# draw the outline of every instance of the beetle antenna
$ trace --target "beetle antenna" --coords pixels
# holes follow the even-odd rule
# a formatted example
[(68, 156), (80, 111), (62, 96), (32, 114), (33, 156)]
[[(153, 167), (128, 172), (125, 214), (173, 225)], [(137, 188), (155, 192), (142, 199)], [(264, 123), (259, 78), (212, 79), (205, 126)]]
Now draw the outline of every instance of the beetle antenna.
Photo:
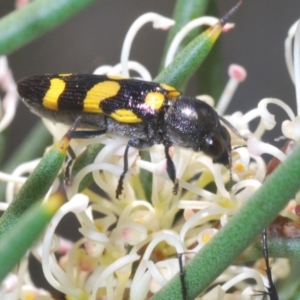
[(266, 272), (269, 283), (269, 284), (268, 288), (267, 286), (268, 294), (271, 300), (277, 300), (279, 299), (276, 288), (273, 281), (272, 276), (271, 269), (269, 261), (268, 247), (267, 242), (267, 229), (264, 229), (262, 233), (262, 237), (263, 251), (266, 267)]
[(248, 146), (246, 145), (237, 145), (239, 146), (235, 146), (231, 149), (234, 150), (241, 148), (245, 148)]
[(246, 141), (248, 140), (248, 138), (242, 135), (230, 122), (223, 117), (221, 116), (219, 116), (220, 120), (235, 134), (239, 137)]
[(180, 280), (181, 284), (182, 294), (182, 300), (186, 300), (186, 294), (187, 294), (185, 281), (184, 274), (184, 270), (182, 260), (182, 256), (186, 253), (178, 253), (177, 256), (178, 254), (179, 270)]
[(242, 0), (240, 0), (236, 5), (219, 20), (220, 24), (223, 26), (227, 23), (229, 19), (238, 9), (242, 3)]

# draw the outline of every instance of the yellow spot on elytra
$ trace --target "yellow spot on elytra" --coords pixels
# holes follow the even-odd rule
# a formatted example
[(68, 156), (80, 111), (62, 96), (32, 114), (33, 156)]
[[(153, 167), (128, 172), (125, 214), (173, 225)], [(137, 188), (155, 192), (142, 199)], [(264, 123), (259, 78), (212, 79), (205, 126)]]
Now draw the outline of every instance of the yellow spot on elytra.
[(180, 92), (178, 91), (173, 87), (165, 84), (161, 84), (161, 88), (162, 87), (166, 90), (168, 91), (167, 97), (168, 99), (177, 98), (179, 95), (180, 97)]
[(160, 84), (161, 87), (168, 91), (172, 91), (177, 90), (175, 88), (169, 85), (165, 84)]
[(131, 111), (126, 109), (118, 109), (109, 116), (111, 117), (117, 121), (123, 123), (137, 123), (142, 122), (142, 119), (141, 119), (135, 114)]
[(237, 172), (241, 172), (245, 170), (244, 166), (242, 166), (244, 165), (239, 163), (235, 165), (235, 169)]
[(62, 77), (67, 77), (72, 75), (72, 73), (62, 73), (58, 75)]
[(168, 99), (171, 99), (176, 98), (180, 96), (180, 92), (175, 90), (170, 92), (169, 92), (167, 96)]
[(84, 111), (87, 112), (98, 112), (96, 113), (102, 112), (100, 105), (101, 101), (102, 101), (108, 98), (113, 97), (117, 95), (120, 89), (120, 87), (119, 83), (112, 81), (106, 81), (95, 84), (89, 91), (88, 91), (83, 103)]
[(211, 239), (211, 236), (208, 234), (204, 234), (206, 235), (203, 235), (202, 239), (204, 243), (208, 243)]
[(57, 110), (58, 108), (58, 100), (60, 96), (63, 92), (65, 88), (66, 84), (62, 79), (56, 78), (54, 78), (50, 80), (50, 87), (47, 92), (43, 99), (43, 103), (42, 103), (44, 107), (49, 109), (52, 110)]
[(164, 102), (165, 97), (164, 96), (162, 93), (156, 92), (150, 92), (146, 95), (145, 100), (145, 104), (151, 108), (157, 110), (161, 108)]

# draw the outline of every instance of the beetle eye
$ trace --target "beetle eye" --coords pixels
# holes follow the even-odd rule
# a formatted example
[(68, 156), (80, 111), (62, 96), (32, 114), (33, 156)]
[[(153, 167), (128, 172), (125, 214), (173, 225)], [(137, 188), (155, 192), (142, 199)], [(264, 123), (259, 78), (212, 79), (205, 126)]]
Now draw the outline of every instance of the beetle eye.
[(214, 135), (210, 135), (205, 138), (205, 143), (202, 151), (213, 158), (217, 158), (222, 154), (223, 150), (223, 148), (219, 138), (218, 138)]
[(213, 144), (213, 139), (209, 136), (210, 137), (206, 137), (205, 142), (207, 145), (212, 146)]
[[(225, 134), (222, 136), (214, 134), (213, 135), (207, 136), (205, 139), (204, 145), (202, 151), (206, 154), (212, 158), (214, 163), (219, 163), (224, 165), (228, 167), (231, 165), (231, 159), (230, 150), (228, 150), (227, 143), (230, 149), (230, 137)], [(229, 145), (228, 143), (229, 140)]]

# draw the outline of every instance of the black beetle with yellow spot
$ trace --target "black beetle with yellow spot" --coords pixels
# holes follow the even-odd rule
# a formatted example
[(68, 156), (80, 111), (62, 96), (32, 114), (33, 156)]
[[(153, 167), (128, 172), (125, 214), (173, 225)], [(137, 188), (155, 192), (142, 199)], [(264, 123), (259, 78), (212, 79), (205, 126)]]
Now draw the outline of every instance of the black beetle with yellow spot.
[(120, 178), (116, 192), (117, 199), (123, 191), (123, 180), (128, 169), (128, 153), (129, 147), (141, 149), (157, 144), (164, 144), (167, 162), (167, 172), (174, 185), (173, 193), (176, 194), (178, 190), (175, 167), (168, 150), (172, 145), (191, 149), (195, 151), (202, 151), (213, 159), (214, 163), (221, 163), (227, 167), (231, 167), (231, 140), (228, 130), (220, 123), (220, 119), (236, 132), (230, 124), (218, 115), (214, 109), (204, 102), (193, 97), (184, 96), (173, 87), (158, 83), (112, 76), (80, 74), (59, 74), (28, 77), (18, 82), (18, 91), (22, 100), (30, 109), (34, 113), (53, 121), (71, 125), (81, 115), (81, 120), (78, 127), (84, 129), (83, 131), (74, 131), (71, 138), (89, 138), (108, 133), (112, 133), (129, 138), (124, 157), (124, 170)]

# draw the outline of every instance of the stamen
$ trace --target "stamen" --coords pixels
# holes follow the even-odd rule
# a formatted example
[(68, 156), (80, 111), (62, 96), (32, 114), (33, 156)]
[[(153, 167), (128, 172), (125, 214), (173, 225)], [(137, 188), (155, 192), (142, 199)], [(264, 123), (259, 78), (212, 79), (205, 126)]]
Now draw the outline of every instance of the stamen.
[(196, 96), (196, 98), (206, 103), (212, 107), (214, 107), (214, 101), (213, 97), (209, 96), (211, 95), (207, 95), (203, 94), (205, 95), (200, 95)]
[(145, 239), (147, 235), (147, 228), (139, 224), (137, 224), (133, 222), (127, 222), (129, 223), (122, 224), (119, 229), (120, 229), (123, 240), (127, 243), (132, 246), (137, 244)]
[(171, 277), (167, 269), (167, 268), (164, 267), (158, 268), (158, 265), (161, 265), (161, 263), (165, 263), (163, 264), (166, 265), (165, 261), (157, 263), (157, 267), (152, 261), (148, 260), (145, 260), (145, 263), (152, 277), (153, 277), (151, 281), (152, 288), (152, 292), (159, 290), (161, 287), (167, 283), (167, 281), (165, 277)]
[[(200, 226), (200, 225), (210, 221), (219, 219), (222, 214), (226, 212), (226, 209), (220, 207), (216, 205), (211, 205), (209, 208), (199, 211), (189, 218), (183, 225), (180, 231), (180, 239), (183, 243), (185, 241), (187, 234), (187, 232), (191, 230), (196, 226)], [(197, 246), (193, 245), (193, 247), (180, 252), (184, 252), (188, 251), (193, 252), (198, 252), (203, 246), (203, 244), (198, 244)], [(196, 237), (194, 237), (195, 242), (196, 241)]]
[(215, 17), (200, 17), (187, 23), (175, 36), (168, 50), (165, 61), (165, 67), (167, 67), (173, 60), (179, 46), (181, 42), (184, 38), (192, 29), (205, 25), (211, 26), (215, 24), (220, 20)]
[[(39, 163), (40, 159), (37, 159), (20, 165), (12, 172), (12, 176), (15, 177), (20, 177), (22, 174), (31, 173)], [(12, 201), (15, 193), (15, 187), (17, 182), (13, 181), (11, 181), (7, 184), (6, 193), (6, 200), (9, 204)]]
[[(219, 22), (219, 19), (215, 17), (211, 17), (205, 16), (204, 17), (200, 17), (191, 21), (184, 26), (175, 36), (168, 50), (165, 61), (165, 67), (167, 67), (173, 60), (177, 51), (178, 51), (179, 45), (189, 32), (195, 28), (200, 27), (205, 25), (210, 26), (212, 26)], [(233, 28), (233, 25), (234, 24), (230, 23), (225, 25), (224, 30), (226, 32)]]
[(12, 92), (7, 92), (3, 100), (2, 106), (3, 108), (4, 114), (1, 120), (0, 125), (0, 132), (1, 132), (8, 127), (14, 118), (18, 101), (18, 97), (16, 92), (14, 91), (10, 91)]
[(4, 299), (5, 295), (9, 293), (12, 293), (17, 287), (18, 289), (19, 280), (18, 276), (12, 273), (9, 273), (4, 279), (1, 284), (0, 287), (0, 298), (3, 299)]
[(249, 191), (252, 190), (252, 192), (253, 192), (260, 188), (262, 184), (262, 183), (257, 180), (253, 179), (248, 179), (241, 181), (232, 186), (232, 193), (233, 195), (237, 194), (237, 192), (244, 188), (247, 188), (248, 190), (248, 197), (249, 195)]
[(30, 1), (31, 0), (16, 0), (15, 3), (16, 10), (17, 9), (21, 8), (27, 5)]
[(267, 105), (272, 103), (282, 108), (288, 115), (291, 120), (294, 120), (295, 116), (295, 115), (290, 107), (285, 103), (282, 100), (274, 98), (266, 98), (264, 99), (263, 99), (259, 102), (258, 107), (263, 123), (266, 129), (269, 130), (273, 129), (276, 124), (275, 118), (273, 114), (270, 113), (267, 109)]
[(6, 93), (2, 102), (0, 106), (0, 119), (1, 117), (0, 126), (0, 132), (7, 128), (12, 121), (15, 115), (16, 109), (18, 102), (18, 96), (16, 90), (16, 84), (13, 78), (11, 70), (9, 68), (6, 56), (0, 56), (0, 86), (2, 90)]
[(290, 28), (288, 32), (288, 34), (284, 44), (285, 46), (285, 59), (289, 74), (293, 83), (295, 84), (294, 72), (293, 55), (293, 41), (298, 23), (298, 19)]
[(106, 234), (100, 232), (89, 228), (87, 226), (83, 226), (85, 227), (79, 228), (79, 232), (85, 237), (93, 241), (100, 243), (108, 243), (109, 241), (109, 240), (106, 235)]
[(240, 282), (249, 279), (253, 279), (256, 281), (256, 285), (255, 289), (260, 290), (264, 290), (264, 283), (260, 274), (256, 271), (249, 268), (247, 271), (244, 271), (240, 274), (229, 280), (224, 284), (222, 285), (222, 289), (226, 291), (233, 287)]
[(131, 26), (127, 33), (122, 47), (121, 56), (122, 72), (122, 76), (129, 77), (128, 64), (127, 66), (130, 51), (133, 40), (136, 34), (145, 23), (152, 22), (155, 29), (161, 29), (165, 30), (174, 25), (175, 21), (155, 13), (146, 13), (137, 19)]
[[(44, 236), (42, 255), (42, 266), (44, 274), (50, 284), (58, 290), (70, 295), (78, 299), (82, 293), (82, 290), (78, 288), (72, 283), (58, 264), (55, 258), (51, 252), (52, 237), (56, 228), (58, 224), (65, 214), (72, 212), (76, 213), (86, 209), (89, 199), (85, 195), (81, 194), (77, 194), (68, 202), (61, 207), (52, 219), (51, 224), (48, 228)], [(58, 278), (63, 281), (63, 285), (57, 280)], [(52, 274), (54, 271), (55, 275)]]
[(103, 283), (104, 279), (105, 280), (115, 272), (119, 269), (131, 264), (136, 261), (140, 258), (140, 256), (136, 254), (132, 254), (130, 255), (126, 255), (123, 257), (110, 264), (105, 270), (100, 269), (97, 273), (98, 276), (96, 278), (92, 278), (96, 280), (88, 283), (92, 284), (92, 294), (90, 299), (92, 300), (96, 299), (97, 292), (99, 288)]
[(241, 117), (240, 122), (243, 124), (247, 124), (251, 122), (253, 120), (258, 117), (260, 117), (260, 114), (258, 109), (256, 108), (254, 109), (253, 109), (249, 111), (242, 116)]
[(299, 142), (300, 138), (300, 116), (297, 116), (293, 121), (285, 120), (282, 124), (281, 129), (282, 127), (282, 131), (285, 137), (292, 139), (298, 142)]
[(208, 243), (218, 231), (217, 229), (213, 228), (207, 228), (200, 231), (197, 237), (198, 244), (200, 244), (204, 245)]
[(228, 120), (224, 117), (219, 115), (220, 120), (235, 134), (239, 137), (246, 141), (247, 139), (247, 137), (243, 136)]
[(111, 73), (111, 71), (113, 67), (109, 65), (103, 65), (99, 67), (94, 70), (93, 74), (98, 75), (107, 75), (105, 74)]
[[(128, 70), (134, 71), (140, 75), (139, 77), (130, 77), (133, 78), (138, 78), (147, 81), (151, 81), (152, 79), (150, 72), (146, 69), (147, 68), (140, 63), (135, 61), (127, 61), (127, 66)], [(111, 69), (108, 73), (109, 74), (119, 74), (122, 76), (124, 76), (122, 67), (124, 66), (120, 63), (111, 68), (113, 69)]]
[(158, 163), (154, 164), (154, 163), (142, 160), (138, 160), (137, 162), (137, 166), (140, 168), (144, 169), (156, 175), (159, 175), (166, 171), (166, 159), (164, 159)]
[(250, 152), (251, 153), (259, 156), (265, 153), (267, 153), (277, 158), (281, 161), (283, 161), (286, 159), (286, 155), (280, 150), (271, 144), (265, 143), (254, 138), (249, 138), (247, 142), (247, 146)]
[(146, 201), (136, 201), (131, 203), (124, 209), (119, 218), (118, 224), (123, 224), (129, 221), (133, 221), (139, 224), (141, 224), (145, 226), (150, 225), (150, 226), (153, 232), (154, 231), (158, 229), (157, 218), (153, 206)]
[[(128, 70), (129, 70), (136, 72), (141, 76), (136, 77), (132, 77), (134, 78), (138, 78), (147, 81), (151, 81), (152, 77), (149, 71), (141, 63), (134, 61), (128, 61), (127, 64)], [(123, 76), (122, 71), (122, 64), (120, 63), (114, 66), (104, 65), (97, 68), (93, 73), (93, 74), (102, 75), (107, 75), (105, 74), (112, 75), (118, 75)]]
[(226, 85), (226, 86), (218, 102), (216, 109), (218, 113), (218, 114), (223, 115), (225, 112), (237, 88), (239, 84), (245, 80), (247, 76), (247, 73), (245, 69), (241, 66), (235, 64), (231, 64), (233, 65), (230, 65), (228, 70), (228, 74), (230, 78)]
[(7, 174), (3, 172), (0, 171), (0, 181), (8, 182), (12, 182), (22, 184), (26, 181), (27, 178), (26, 177), (22, 177), (11, 174)]
[(0, 211), (4, 211), (8, 208), (9, 204), (10, 203), (0, 202)]

